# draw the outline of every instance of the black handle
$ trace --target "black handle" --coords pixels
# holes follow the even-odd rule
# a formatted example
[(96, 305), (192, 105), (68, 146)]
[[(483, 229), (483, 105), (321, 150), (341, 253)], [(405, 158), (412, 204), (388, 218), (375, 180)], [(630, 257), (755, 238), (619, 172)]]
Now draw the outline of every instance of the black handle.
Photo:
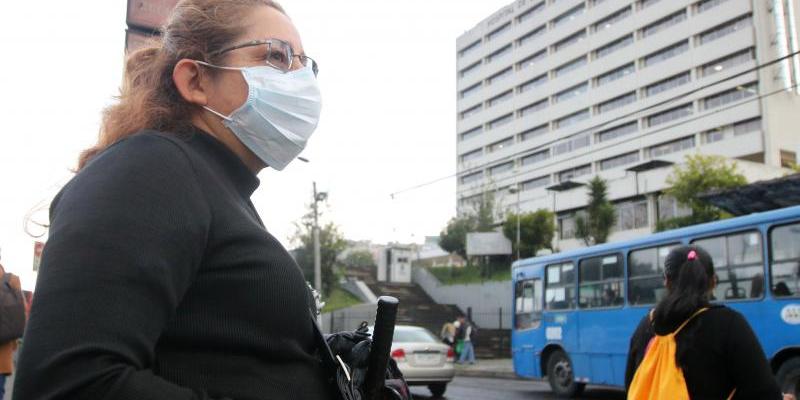
[(399, 302), (396, 298), (389, 296), (381, 296), (378, 300), (377, 310), (375, 323), (373, 331), (373, 337), (365, 379), (366, 400), (379, 400), (381, 395), (382, 389), (385, 383), (385, 372), (388, 364)]

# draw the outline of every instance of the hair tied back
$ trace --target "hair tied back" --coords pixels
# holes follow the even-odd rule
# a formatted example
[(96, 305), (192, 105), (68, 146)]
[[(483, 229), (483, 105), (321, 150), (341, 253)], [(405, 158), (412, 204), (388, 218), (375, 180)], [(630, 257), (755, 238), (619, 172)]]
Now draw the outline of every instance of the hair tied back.
[(687, 255), (687, 259), (688, 261), (692, 261), (697, 259), (697, 253), (695, 250), (691, 250)]

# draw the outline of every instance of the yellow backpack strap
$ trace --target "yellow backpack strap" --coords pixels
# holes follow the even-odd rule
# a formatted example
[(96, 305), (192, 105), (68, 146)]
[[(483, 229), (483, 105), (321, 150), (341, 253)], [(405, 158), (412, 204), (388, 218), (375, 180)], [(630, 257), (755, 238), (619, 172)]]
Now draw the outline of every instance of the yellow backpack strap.
[(672, 334), (672, 335), (676, 335), (694, 318), (700, 314), (708, 310), (708, 309), (709, 308), (705, 307), (698, 310), (693, 314), (676, 329)]

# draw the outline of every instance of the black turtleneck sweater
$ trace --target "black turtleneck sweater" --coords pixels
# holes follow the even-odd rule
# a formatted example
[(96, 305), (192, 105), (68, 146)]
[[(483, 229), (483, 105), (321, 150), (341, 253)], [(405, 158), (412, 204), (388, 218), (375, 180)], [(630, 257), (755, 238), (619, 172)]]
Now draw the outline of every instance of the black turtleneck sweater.
[(52, 202), (50, 235), (44, 253), (16, 377), (13, 399), (18, 400), (147, 400), (230, 399), (234, 400), (329, 399), (324, 375), (317, 359), (305, 281), (300, 269), (279, 242), (267, 232), (249, 198), (260, 182), (233, 152), (209, 135), (199, 131), (180, 136), (146, 131), (119, 142), (98, 155), (69, 182)]

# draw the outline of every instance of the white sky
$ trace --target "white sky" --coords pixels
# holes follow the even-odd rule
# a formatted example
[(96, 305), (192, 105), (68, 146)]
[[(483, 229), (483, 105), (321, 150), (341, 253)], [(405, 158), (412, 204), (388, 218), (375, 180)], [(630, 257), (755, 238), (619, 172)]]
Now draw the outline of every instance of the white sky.
[[(295, 226), (311, 197), (311, 181), (316, 181), (320, 190), (329, 192), (329, 207), (325, 217), (339, 225), (347, 238), (356, 240), (422, 242), (424, 235), (436, 235), (455, 212), (455, 178), (391, 198), (389, 193), (455, 173), (455, 140), (455, 39), (510, 0), (346, 0), (286, 0), (282, 3), (298, 27), (307, 53), (319, 61), (323, 106), (322, 120), (303, 156), (311, 160), (308, 164), (296, 161), (281, 172), (265, 170), (253, 199), (269, 230), (288, 247)], [(0, 244), (3, 266), (22, 277), (23, 288), (34, 289), (35, 275), (32, 271), (33, 240), (23, 229), (24, 215), (39, 202), (48, 201), (68, 179), (80, 151), (95, 142), (102, 108), (112, 101), (121, 80), (126, 0), (59, 1), (21, 1), (4, 1), (0, 15)], [(46, 221), (46, 211), (38, 213), (38, 220)]]

